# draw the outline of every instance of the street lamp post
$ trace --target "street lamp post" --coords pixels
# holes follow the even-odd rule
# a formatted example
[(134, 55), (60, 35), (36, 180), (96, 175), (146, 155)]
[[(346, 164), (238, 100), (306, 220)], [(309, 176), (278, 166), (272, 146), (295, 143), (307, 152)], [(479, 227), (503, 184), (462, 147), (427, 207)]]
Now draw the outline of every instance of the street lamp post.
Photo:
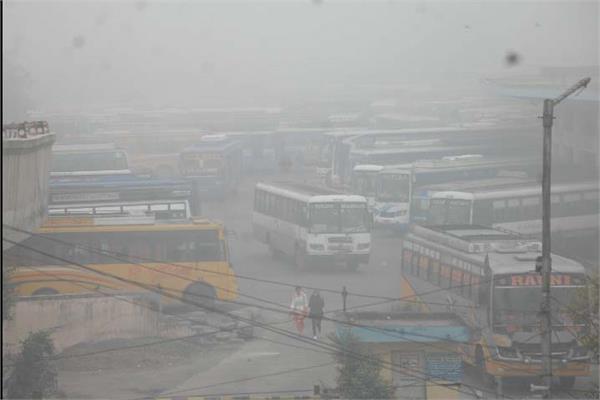
[(542, 284), (541, 321), (542, 337), (543, 371), (543, 379), (546, 391), (545, 398), (551, 398), (552, 369), (551, 346), (551, 329), (552, 325), (551, 312), (551, 299), (550, 295), (551, 281), (551, 234), (550, 230), (551, 204), (551, 161), (552, 139), (552, 128), (554, 117), (554, 107), (566, 98), (578, 90), (583, 89), (588, 85), (591, 79), (589, 77), (581, 80), (555, 99), (544, 99), (543, 114), (542, 118), (544, 134), (543, 139), (543, 166), (542, 189), (542, 262), (541, 264)]

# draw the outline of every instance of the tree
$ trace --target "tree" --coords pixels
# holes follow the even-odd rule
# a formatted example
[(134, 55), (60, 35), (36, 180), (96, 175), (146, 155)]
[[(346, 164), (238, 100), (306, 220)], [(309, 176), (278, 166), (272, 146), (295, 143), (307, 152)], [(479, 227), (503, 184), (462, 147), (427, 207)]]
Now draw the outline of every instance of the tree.
[(337, 388), (341, 398), (356, 399), (389, 399), (394, 398), (395, 388), (393, 385), (381, 377), (381, 361), (373, 353), (366, 350), (358, 339), (350, 333), (344, 333), (339, 336), (331, 335), (330, 338), (336, 345), (338, 349), (334, 355), (334, 358), (338, 364)]
[(15, 399), (37, 399), (46, 398), (56, 393), (57, 389), (57, 384), (56, 373), (51, 363), (50, 359), (54, 354), (54, 345), (52, 340), (48, 331), (39, 331), (30, 334), (22, 343), (22, 347), (21, 352), (17, 355), (13, 370), (9, 376), (7, 382), (7, 397)]
[(586, 278), (586, 285), (578, 290), (577, 295), (573, 301), (568, 307), (568, 310), (572, 320), (577, 324), (582, 324), (585, 328), (578, 333), (578, 338), (580, 342), (590, 350), (596, 359), (599, 354), (599, 303), (600, 299), (599, 294), (599, 289), (600, 283), (597, 275)]

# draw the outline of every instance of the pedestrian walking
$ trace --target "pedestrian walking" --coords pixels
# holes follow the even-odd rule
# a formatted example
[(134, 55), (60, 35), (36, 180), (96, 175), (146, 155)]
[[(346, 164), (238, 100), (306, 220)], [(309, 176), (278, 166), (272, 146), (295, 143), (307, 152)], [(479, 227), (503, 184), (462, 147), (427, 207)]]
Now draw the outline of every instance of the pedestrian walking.
[(305, 293), (302, 288), (298, 286), (295, 289), (292, 299), (291, 306), (291, 310), (292, 318), (295, 324), (297, 331), (301, 334), (303, 334), (304, 328), (304, 320), (306, 317), (308, 309), (308, 301)]
[(321, 322), (323, 317), (324, 301), (320, 294), (319, 290), (314, 290), (310, 298), (309, 303), (309, 316), (311, 319), (313, 335), (313, 339), (317, 340), (321, 333)]

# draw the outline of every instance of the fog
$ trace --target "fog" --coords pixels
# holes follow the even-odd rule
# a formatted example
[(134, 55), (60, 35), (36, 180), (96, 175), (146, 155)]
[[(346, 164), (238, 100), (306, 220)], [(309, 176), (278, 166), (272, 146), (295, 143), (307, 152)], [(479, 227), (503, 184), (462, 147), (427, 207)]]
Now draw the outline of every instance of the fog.
[(239, 106), (285, 105), (291, 102), (334, 101), (338, 99), (371, 99), (383, 96), (406, 85), (438, 90), (466, 90), (477, 85), (479, 79), (502, 73), (524, 73), (545, 65), (566, 66), (595, 64), (598, 58), (598, 2), (476, 2), (406, 2), (402, 1), (362, 2), (307, 1), (265, 2), (98, 2), (10, 1), (4, 3), (3, 32), (4, 103), (12, 103), (18, 120), (28, 110), (82, 110), (110, 105), (150, 107)]

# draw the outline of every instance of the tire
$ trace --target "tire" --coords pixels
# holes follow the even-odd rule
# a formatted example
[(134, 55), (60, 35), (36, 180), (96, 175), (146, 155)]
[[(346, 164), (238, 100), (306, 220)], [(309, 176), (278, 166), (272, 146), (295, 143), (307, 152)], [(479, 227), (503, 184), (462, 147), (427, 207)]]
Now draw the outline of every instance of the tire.
[(570, 377), (560, 377), (559, 380), (560, 385), (561, 389), (567, 390), (571, 390), (575, 384), (576, 378), (577, 377), (573, 377), (569, 376)]
[(475, 366), (478, 371), (481, 377), (482, 382), (487, 386), (496, 387), (496, 381), (495, 377), (487, 373), (485, 363), (485, 356), (482, 347), (478, 345), (475, 352)]
[(32, 294), (32, 296), (37, 296), (56, 295), (60, 293), (55, 289), (51, 288), (50, 288), (42, 288), (35, 290)]
[(183, 296), (183, 303), (192, 307), (199, 307), (203, 306), (209, 308), (214, 308), (216, 301), (216, 292), (213, 286), (204, 282), (198, 282), (188, 286), (184, 291)]

